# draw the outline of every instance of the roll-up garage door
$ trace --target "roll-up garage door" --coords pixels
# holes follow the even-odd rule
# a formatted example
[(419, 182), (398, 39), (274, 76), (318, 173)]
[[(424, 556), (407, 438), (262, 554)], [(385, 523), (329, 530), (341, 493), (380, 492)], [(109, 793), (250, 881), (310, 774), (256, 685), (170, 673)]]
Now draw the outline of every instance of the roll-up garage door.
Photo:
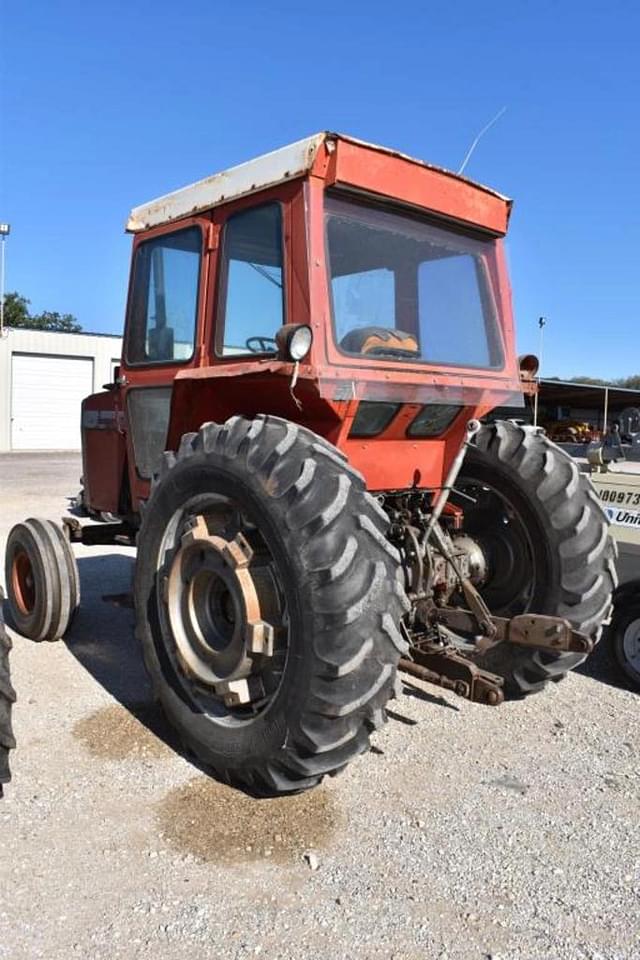
[(85, 358), (23, 354), (14, 354), (12, 358), (11, 415), (11, 447), (15, 450), (53, 449), (60, 450), (78, 450), (81, 445), (80, 422), (82, 399), (93, 392), (93, 360)]

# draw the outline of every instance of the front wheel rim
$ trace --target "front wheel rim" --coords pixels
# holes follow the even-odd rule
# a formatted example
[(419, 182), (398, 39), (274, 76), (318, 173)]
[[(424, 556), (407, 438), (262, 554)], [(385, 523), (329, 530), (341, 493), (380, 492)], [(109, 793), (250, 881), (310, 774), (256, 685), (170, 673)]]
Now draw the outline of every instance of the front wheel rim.
[(24, 616), (28, 616), (32, 613), (35, 606), (36, 595), (35, 582), (32, 564), (25, 550), (19, 548), (14, 555), (11, 568), (11, 582), (13, 594), (20, 613)]
[(628, 623), (622, 636), (622, 651), (626, 662), (636, 674), (640, 677), (640, 618), (637, 618)]

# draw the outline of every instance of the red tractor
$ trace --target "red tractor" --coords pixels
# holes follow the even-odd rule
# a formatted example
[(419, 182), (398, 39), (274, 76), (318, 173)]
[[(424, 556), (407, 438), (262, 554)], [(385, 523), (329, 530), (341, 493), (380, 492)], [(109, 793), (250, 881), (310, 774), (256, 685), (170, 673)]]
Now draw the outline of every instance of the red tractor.
[(136, 540), (137, 556), (134, 591), (138, 636), (155, 693), (184, 743), (219, 776), (257, 792), (284, 793), (309, 788), (368, 748), (370, 732), (385, 720), (385, 706), (395, 690), (397, 668), (487, 704), (537, 691), (585, 659), (608, 615), (615, 575), (606, 519), (586, 475), (537, 429), (488, 416), (498, 407), (517, 407), (522, 394), (503, 245), (511, 203), (497, 193), (438, 168), (342, 135), (322, 133), (133, 209), (126, 228), (133, 234), (133, 254), (122, 360), (115, 383), (83, 403), (84, 503), (88, 512), (111, 522), (87, 525), (30, 520), (12, 530), (6, 551), (10, 607), (19, 632), (38, 640), (62, 637), (79, 599), (78, 578), (70, 544)]

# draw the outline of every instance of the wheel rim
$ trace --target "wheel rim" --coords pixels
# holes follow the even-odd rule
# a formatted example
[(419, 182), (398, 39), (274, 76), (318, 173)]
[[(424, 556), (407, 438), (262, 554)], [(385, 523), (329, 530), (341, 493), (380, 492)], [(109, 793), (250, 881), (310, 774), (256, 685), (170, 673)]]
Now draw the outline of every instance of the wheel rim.
[(14, 555), (11, 570), (11, 580), (14, 597), (19, 610), (23, 615), (27, 616), (31, 614), (34, 608), (36, 595), (34, 574), (31, 562), (25, 550), (19, 549)]
[(271, 705), (280, 687), (288, 652), (288, 630), (285, 602), (274, 560), (258, 527), (248, 519), (231, 499), (217, 496), (198, 499), (175, 513), (166, 530), (160, 554), (158, 593), (162, 637), (176, 676), (192, 701), (215, 722), (226, 724), (242, 724), (251, 722)]
[(640, 618), (636, 618), (629, 623), (625, 629), (622, 639), (622, 648), (625, 659), (634, 671), (640, 676)]
[(478, 543), (486, 560), (487, 574), (479, 589), (494, 614), (498, 615), (514, 615), (527, 612), (531, 608), (537, 587), (537, 576), (534, 547), (530, 532), (513, 502), (504, 492), (487, 483), (473, 480), (460, 480), (455, 487), (465, 495), (462, 502), (465, 517), (464, 531)]

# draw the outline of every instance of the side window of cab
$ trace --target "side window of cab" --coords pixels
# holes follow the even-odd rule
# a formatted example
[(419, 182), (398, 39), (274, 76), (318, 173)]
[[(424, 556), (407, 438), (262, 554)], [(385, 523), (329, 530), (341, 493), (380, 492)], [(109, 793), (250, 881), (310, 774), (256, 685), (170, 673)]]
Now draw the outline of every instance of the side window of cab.
[(126, 360), (128, 365), (187, 363), (194, 355), (202, 246), (202, 232), (195, 226), (162, 235), (141, 243), (137, 249), (134, 264), (126, 349)]
[(285, 321), (282, 210), (280, 203), (268, 203), (230, 216), (224, 225), (217, 312), (215, 352), (220, 357), (275, 352), (275, 334)]

